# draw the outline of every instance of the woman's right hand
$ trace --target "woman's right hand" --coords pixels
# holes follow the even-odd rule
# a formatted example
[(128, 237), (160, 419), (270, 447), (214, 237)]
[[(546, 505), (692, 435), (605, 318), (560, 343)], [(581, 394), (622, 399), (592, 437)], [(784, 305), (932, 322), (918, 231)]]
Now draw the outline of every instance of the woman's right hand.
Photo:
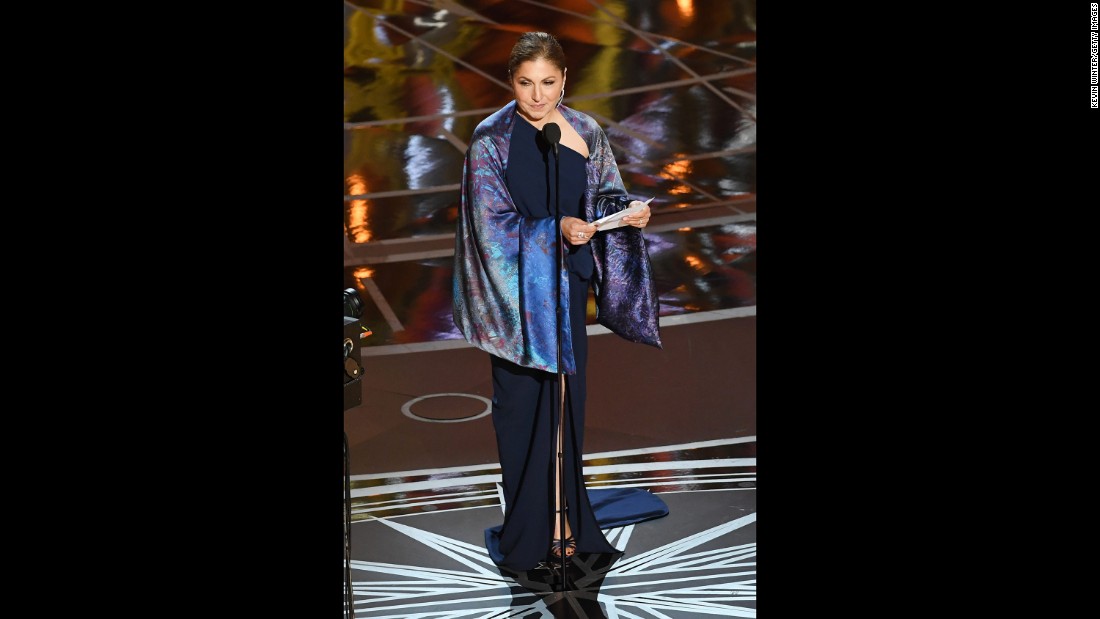
[(561, 223), (561, 231), (564, 238), (572, 245), (582, 245), (588, 243), (597, 230), (595, 225), (574, 217), (567, 216), (562, 218)]

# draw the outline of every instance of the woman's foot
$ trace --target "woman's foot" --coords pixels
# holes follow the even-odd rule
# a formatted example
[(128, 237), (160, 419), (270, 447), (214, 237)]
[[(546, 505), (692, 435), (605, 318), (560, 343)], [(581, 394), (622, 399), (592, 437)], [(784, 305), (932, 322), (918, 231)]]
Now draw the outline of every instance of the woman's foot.
[[(554, 559), (560, 559), (562, 556), (562, 540), (555, 538), (552, 542), (550, 552), (550, 557)], [(571, 535), (565, 539), (565, 557), (572, 557), (576, 551), (576, 539)]]

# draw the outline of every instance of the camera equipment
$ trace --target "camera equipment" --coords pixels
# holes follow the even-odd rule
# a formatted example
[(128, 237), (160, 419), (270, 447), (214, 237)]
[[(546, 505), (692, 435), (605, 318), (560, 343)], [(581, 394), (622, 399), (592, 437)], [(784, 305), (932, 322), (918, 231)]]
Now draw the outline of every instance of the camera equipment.
[[(362, 391), (361, 378), (362, 374), (360, 340), (365, 335), (369, 335), (369, 331), (363, 328), (360, 322), (363, 306), (362, 300), (355, 288), (346, 288), (344, 294), (344, 412), (362, 403)], [(352, 516), (351, 512), (350, 459), (348, 440), (346, 430), (344, 436), (344, 554), (345, 568), (344, 585), (346, 616), (354, 618), (354, 606), (353, 583), (351, 575), (351, 528)]]
[(362, 314), (363, 302), (356, 289), (347, 287), (344, 291), (344, 408), (345, 411), (362, 404), (362, 391), (361, 378), (362, 374), (360, 340), (363, 334), (360, 318)]
[(348, 288), (344, 290), (344, 317), (361, 318), (363, 306), (363, 302), (356, 289), (352, 288)]

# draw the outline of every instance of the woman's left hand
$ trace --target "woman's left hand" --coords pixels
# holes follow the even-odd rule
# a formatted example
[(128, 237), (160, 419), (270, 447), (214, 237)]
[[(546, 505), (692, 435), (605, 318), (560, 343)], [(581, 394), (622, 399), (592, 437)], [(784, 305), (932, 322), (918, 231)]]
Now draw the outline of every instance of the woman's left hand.
[(636, 205), (641, 205), (641, 210), (634, 214), (623, 217), (623, 225), (631, 225), (638, 228), (645, 228), (651, 216), (651, 211), (649, 205), (641, 201), (634, 200), (628, 206), (628, 208), (633, 207)]

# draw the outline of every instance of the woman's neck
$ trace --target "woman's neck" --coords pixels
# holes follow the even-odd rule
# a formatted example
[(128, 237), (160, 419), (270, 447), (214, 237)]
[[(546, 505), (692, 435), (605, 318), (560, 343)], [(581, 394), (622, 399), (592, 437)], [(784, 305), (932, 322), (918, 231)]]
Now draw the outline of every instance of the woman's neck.
[(537, 129), (541, 131), (544, 125), (550, 122), (559, 123), (564, 121), (564, 119), (560, 114), (556, 108), (537, 122), (533, 120), (524, 114), (522, 110), (517, 105), (517, 113), (522, 118)]

